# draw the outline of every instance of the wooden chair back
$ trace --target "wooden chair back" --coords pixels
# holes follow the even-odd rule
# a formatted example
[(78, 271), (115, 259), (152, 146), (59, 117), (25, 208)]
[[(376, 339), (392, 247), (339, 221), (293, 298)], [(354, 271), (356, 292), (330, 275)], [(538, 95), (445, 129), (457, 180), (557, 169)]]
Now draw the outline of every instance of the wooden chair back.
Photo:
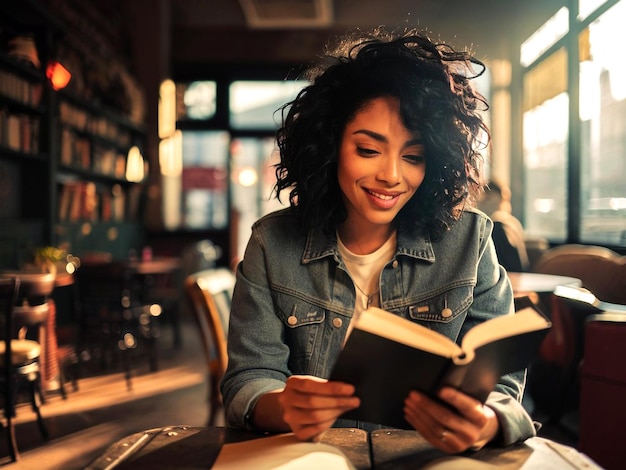
[(209, 392), (210, 412), (209, 424), (214, 426), (218, 411), (222, 405), (222, 399), (219, 390), (219, 384), (226, 370), (227, 364), (227, 340), (228, 320), (230, 313), (230, 305), (235, 282), (235, 275), (228, 268), (217, 268), (201, 271), (187, 276), (185, 280), (185, 292), (198, 328), (207, 364), (210, 388)]
[(582, 285), (603, 301), (621, 304), (626, 304), (626, 256), (622, 256), (608, 248), (590, 245), (566, 244), (547, 250), (540, 258), (534, 267), (534, 272), (569, 276), (581, 279)]

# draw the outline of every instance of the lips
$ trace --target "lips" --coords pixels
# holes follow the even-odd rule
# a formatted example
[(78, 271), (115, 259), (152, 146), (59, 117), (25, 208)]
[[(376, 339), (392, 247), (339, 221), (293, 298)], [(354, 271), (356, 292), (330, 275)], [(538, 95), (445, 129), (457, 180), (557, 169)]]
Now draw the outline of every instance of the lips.
[(366, 189), (366, 194), (368, 198), (375, 206), (380, 208), (387, 209), (392, 208), (398, 201), (401, 193), (396, 192), (392, 193), (374, 191), (372, 190)]

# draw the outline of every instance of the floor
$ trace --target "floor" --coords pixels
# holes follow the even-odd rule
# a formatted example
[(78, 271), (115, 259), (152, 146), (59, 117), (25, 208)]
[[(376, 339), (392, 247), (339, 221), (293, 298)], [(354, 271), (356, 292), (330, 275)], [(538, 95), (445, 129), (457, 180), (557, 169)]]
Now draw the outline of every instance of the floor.
[[(34, 414), (26, 405), (17, 409), (17, 440), (21, 455), (19, 463), (7, 463), (8, 459), (1, 460), (7, 453), (5, 440), (0, 441), (0, 465), (8, 470), (81, 470), (97, 457), (112, 443), (128, 435), (147, 429), (169, 425), (205, 426), (208, 418), (206, 399), (208, 391), (206, 384), (205, 368), (197, 335), (191, 323), (183, 326), (183, 347), (179, 350), (164, 345), (161, 350), (159, 371), (150, 373), (146, 365), (138, 364), (132, 381), (133, 389), (128, 391), (123, 374), (119, 372), (84, 378), (79, 381), (79, 390), (70, 392), (66, 400), (55, 394), (48, 399), (41, 409), (50, 434), (48, 442), (42, 439), (34, 420)], [(560, 426), (544, 425), (540, 431), (540, 435), (570, 446), (576, 447), (577, 418), (576, 414), (568, 414)]]

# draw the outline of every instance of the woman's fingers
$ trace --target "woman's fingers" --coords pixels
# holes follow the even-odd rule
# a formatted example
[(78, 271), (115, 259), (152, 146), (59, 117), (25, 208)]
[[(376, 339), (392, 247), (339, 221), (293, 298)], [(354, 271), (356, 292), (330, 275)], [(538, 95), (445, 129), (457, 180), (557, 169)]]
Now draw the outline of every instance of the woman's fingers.
[[(462, 402), (464, 407), (471, 407), (472, 403), (480, 405), (477, 401), (465, 395), (461, 398), (457, 397), (449, 401), (445, 398), (451, 398), (446, 394), (440, 397), (450, 406), (445, 405), (424, 395), (417, 392), (411, 392), (405, 403), (405, 415), (407, 420), (424, 438), (437, 447), (447, 452), (461, 452), (474, 445), (485, 422), (473, 414), (472, 419), (455, 410), (453, 403)], [(456, 393), (460, 393), (453, 389), (449, 389)]]
[(286, 387), (306, 394), (325, 395), (335, 396), (342, 395), (350, 396), (354, 394), (355, 390), (353, 385), (341, 382), (331, 381), (317, 377), (311, 376), (293, 375), (287, 379)]
[(453, 452), (452, 446), (456, 440), (454, 433), (435, 417), (440, 413), (445, 411), (441, 405), (416, 392), (412, 392), (405, 402), (405, 406), (404, 411), (406, 420), (428, 441), (435, 446), (447, 452)]
[(284, 392), (281, 397), (281, 402), (284, 408), (299, 409), (304, 413), (310, 410), (327, 410), (338, 409), (343, 411), (353, 408), (358, 407), (360, 403), (358, 397), (354, 396), (354, 386), (339, 382), (332, 382), (314, 377), (302, 376), (293, 376), (288, 379)]
[(286, 386), (279, 399), (283, 410), (283, 419), (287, 422), (297, 438), (303, 440), (315, 439), (321, 433), (333, 425), (336, 419), (347, 410), (358, 407), (360, 403), (358, 397), (354, 396), (354, 386), (338, 382), (332, 382), (314, 377), (304, 376), (293, 376), (288, 379)]

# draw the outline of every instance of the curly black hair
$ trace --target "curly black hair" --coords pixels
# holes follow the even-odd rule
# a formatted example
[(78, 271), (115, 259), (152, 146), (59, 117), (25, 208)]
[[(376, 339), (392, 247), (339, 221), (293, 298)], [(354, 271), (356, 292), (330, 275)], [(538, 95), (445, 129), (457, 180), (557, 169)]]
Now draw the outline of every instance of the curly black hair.
[(435, 240), (457, 220), (466, 201), (475, 197), (480, 190), (481, 149), (488, 145), (490, 138), (489, 130), (479, 114), (488, 108), (486, 100), (470, 86), (469, 80), (483, 74), (485, 66), (467, 51), (457, 51), (445, 44), (433, 43), (424, 31), (413, 29), (391, 32), (377, 28), (367, 33), (357, 31), (347, 34), (314, 65), (304, 75), (310, 82), (295, 98), (280, 109), (283, 123), (277, 132), (280, 161), (276, 166), (275, 196), (280, 200), (280, 192), (288, 189), (290, 205), (294, 208), (302, 228), (321, 227), (328, 232), (332, 231), (347, 217), (337, 178), (337, 165), (342, 136), (346, 125), (370, 100), (381, 97), (394, 97), (399, 100), (401, 117), (408, 131), (418, 131), (423, 139), (426, 159), (426, 176), (415, 195), (396, 217), (396, 225), (411, 225)]

